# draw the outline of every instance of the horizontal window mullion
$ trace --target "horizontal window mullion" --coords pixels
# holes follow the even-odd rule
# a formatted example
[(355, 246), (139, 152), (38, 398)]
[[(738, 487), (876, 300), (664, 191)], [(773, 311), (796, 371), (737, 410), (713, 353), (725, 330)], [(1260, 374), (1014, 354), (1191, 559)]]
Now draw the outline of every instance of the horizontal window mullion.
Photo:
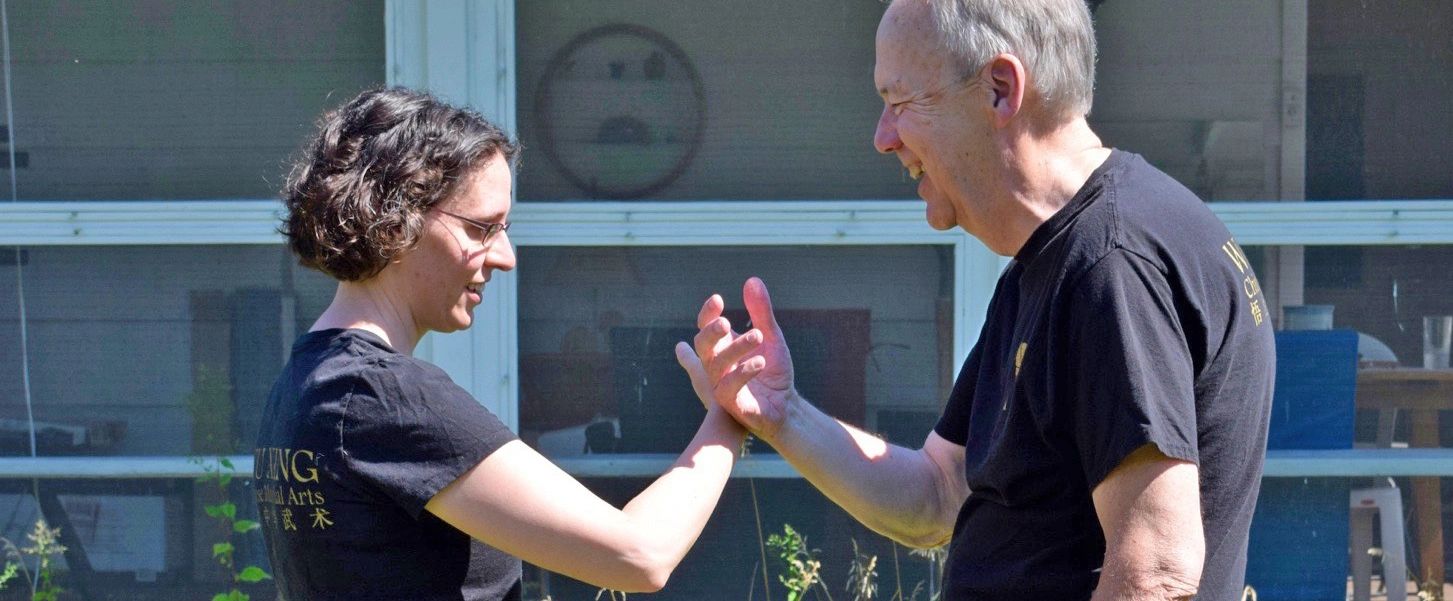
[(180, 456), (121, 456), (99, 457), (74, 456), (56, 457), (0, 457), (0, 478), (77, 479), (159, 479), (200, 477), (220, 469), (233, 472), (237, 477), (251, 478), (253, 473), (253, 457), (249, 455), (233, 455), (225, 458), (233, 464), (233, 470), (222, 469), (216, 457), (199, 458)]
[[(1425, 449), (1272, 450), (1267, 452), (1263, 477), (1453, 477), (1453, 448)], [(0, 458), (0, 478), (81, 479), (157, 479), (198, 477), (218, 468), (215, 457), (199, 461), (190, 457), (8, 457)], [(559, 458), (552, 460), (567, 472), (577, 477), (655, 477), (665, 472), (678, 457), (668, 454), (623, 454)], [(732, 475), (737, 478), (799, 478), (796, 469), (779, 457), (748, 457), (739, 461)], [(248, 455), (229, 456), (237, 477), (250, 478), (253, 472), (253, 458)]]
[[(960, 231), (936, 232), (925, 226), (920, 201), (695, 201), (691, 202), (605, 203), (516, 203), (511, 219), (520, 225), (511, 235), (517, 243), (531, 245), (663, 245), (898, 244), (951, 243), (965, 235)], [(282, 242), (275, 230), (282, 207), (276, 200), (236, 201), (0, 202), (0, 246), (99, 245), (153, 244), (158, 245), (277, 244)], [(1211, 207), (1244, 245), (1304, 244), (1311, 245), (1374, 245), (1453, 244), (1453, 200), (1365, 201), (1211, 203)]]

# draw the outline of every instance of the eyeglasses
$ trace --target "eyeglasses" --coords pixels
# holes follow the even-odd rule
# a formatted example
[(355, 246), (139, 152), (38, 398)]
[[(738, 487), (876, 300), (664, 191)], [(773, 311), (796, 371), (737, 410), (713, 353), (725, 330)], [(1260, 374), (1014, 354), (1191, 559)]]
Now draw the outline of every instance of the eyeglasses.
[(479, 221), (450, 212), (439, 209), (440, 213), (453, 217), (460, 220), (469, 225), (479, 229), (482, 233), (481, 241), (488, 241), (495, 234), (499, 232), (507, 232), (511, 224), (507, 222), (488, 223)]

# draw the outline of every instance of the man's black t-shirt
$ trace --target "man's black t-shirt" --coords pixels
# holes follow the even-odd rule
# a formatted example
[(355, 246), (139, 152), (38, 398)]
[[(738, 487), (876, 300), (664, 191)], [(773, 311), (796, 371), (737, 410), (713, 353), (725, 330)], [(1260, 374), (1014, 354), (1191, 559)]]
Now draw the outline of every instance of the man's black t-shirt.
[(384, 341), (367, 331), (334, 329), (311, 332), (300, 337), (269, 398), (255, 452), (255, 492), (276, 583), (283, 598), (292, 601), (321, 601), (330, 599), (517, 600), (520, 596), (520, 560), (472, 539), (423, 509), (432, 496), (514, 437), (509, 429), (436, 366), (394, 352)]
[(1206, 555), (1198, 598), (1217, 601), (1241, 598), (1249, 526), (1259, 489), (1274, 374), (1274, 341), (1265, 301), (1247, 260), (1227, 229), (1194, 194), (1135, 155), (1116, 150), (1064, 208), (1035, 231), (999, 280), (980, 339), (962, 368), (936, 432), (946, 440), (966, 446), (966, 477), (971, 492), (955, 525), (944, 582), (945, 599), (1088, 599), (1097, 585), (1106, 545), (1090, 493), (1130, 452), (1152, 443), (1165, 455), (1198, 464)]

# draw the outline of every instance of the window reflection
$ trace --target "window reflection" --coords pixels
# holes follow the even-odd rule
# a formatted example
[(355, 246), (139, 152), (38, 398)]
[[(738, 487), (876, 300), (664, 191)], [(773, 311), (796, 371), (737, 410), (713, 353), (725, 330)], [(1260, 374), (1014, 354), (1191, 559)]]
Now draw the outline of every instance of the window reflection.
[(155, 0), (121, 2), (23, 2), (7, 4), (14, 123), (3, 124), (14, 132), (17, 192), (22, 200), (113, 200), (270, 198), (280, 187), (286, 158), (299, 147), (319, 112), (361, 90), (384, 83), (384, 13), (382, 0), (318, 3), (306, 7), (279, 0), (251, 0), (237, 4)]
[(1321, 0), (1304, 3), (1305, 21), (1295, 10), (1298, 4), (1239, 0), (1211, 3), (1165, 3), (1152, 0), (1117, 0), (1100, 4), (1095, 14), (1100, 51), (1095, 106), (1090, 121), (1107, 143), (1139, 153), (1207, 200), (1427, 199), (1453, 197), (1453, 165), (1446, 132), (1453, 131), (1453, 48), (1446, 33), (1453, 24), (1453, 4), (1401, 1)]
[[(231, 453), (251, 448), (263, 402), (297, 332), (304, 331), (331, 298), (333, 283), (315, 272), (296, 267), (283, 248), (275, 246), (129, 247), (50, 247), (25, 249), (25, 284), (30, 393), (39, 455), (198, 455)], [(28, 418), (19, 342), (7, 334), (0, 348), (0, 364), (11, 367), (0, 373), (0, 456), (31, 455)], [(0, 278), (0, 331), (20, 331), (16, 279)]]
[(900, 247), (648, 248), (525, 247), (521, 249), (520, 298), (520, 433), (547, 454), (558, 457), (602, 453), (675, 453), (685, 446), (701, 421), (702, 410), (671, 350), (678, 341), (691, 341), (697, 312), (708, 295), (720, 292), (728, 303), (727, 317), (740, 328), (747, 320), (740, 301), (741, 283), (750, 275), (760, 275), (771, 289), (778, 318), (791, 345), (799, 390), (827, 412), (916, 448), (935, 422), (946, 391), (941, 373), (951, 373), (951, 248), (908, 246)]

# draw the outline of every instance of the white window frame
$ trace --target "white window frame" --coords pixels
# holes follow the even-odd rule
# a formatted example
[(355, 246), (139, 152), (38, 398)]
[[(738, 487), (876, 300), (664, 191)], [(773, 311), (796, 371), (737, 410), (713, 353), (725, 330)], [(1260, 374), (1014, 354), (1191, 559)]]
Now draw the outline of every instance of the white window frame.
[[(922, 202), (914, 200), (859, 201), (527, 202), (514, 207), (512, 238), (518, 246), (569, 246), (948, 245), (954, 248), (955, 265), (953, 354), (960, 363), (977, 338), (997, 276), (1006, 262), (960, 230), (936, 232), (924, 223)], [(386, 70), (390, 83), (430, 89), (448, 100), (469, 104), (510, 131), (515, 131), (514, 0), (431, 0), (427, 2), (386, 1)], [(275, 229), (282, 208), (274, 198), (254, 200), (0, 203), (0, 247), (167, 245), (281, 245)], [(1243, 245), (1453, 245), (1453, 199), (1443, 200), (1303, 202), (1218, 202), (1210, 205)], [(476, 311), (476, 327), (464, 332), (426, 337), (416, 352), (440, 366), (512, 427), (518, 427), (518, 281), (514, 273), (500, 273), (491, 282), (491, 294)], [(1267, 476), (1453, 475), (1453, 448), (1271, 453), (1267, 460)], [(202, 467), (179, 457), (0, 458), (0, 477), (93, 477), (97, 478), (188, 477), (202, 474)], [(643, 476), (659, 474), (673, 458), (654, 454), (561, 460), (560, 464), (577, 476)], [(738, 477), (800, 477), (779, 458), (753, 458), (739, 465)], [(251, 456), (233, 456), (240, 475), (251, 474)]]

